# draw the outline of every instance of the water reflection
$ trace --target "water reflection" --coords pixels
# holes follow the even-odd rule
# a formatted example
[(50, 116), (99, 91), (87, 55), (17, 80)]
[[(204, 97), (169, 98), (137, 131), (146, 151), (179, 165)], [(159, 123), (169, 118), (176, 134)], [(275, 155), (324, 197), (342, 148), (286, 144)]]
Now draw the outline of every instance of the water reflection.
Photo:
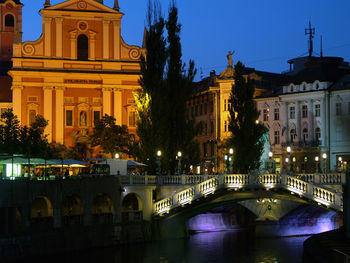
[(190, 262), (201, 263), (217, 262), (224, 263), (228, 262), (247, 263), (293, 263), (302, 261), (302, 244), (307, 237), (267, 238), (262, 239), (256, 238), (252, 232), (235, 230), (236, 231), (214, 232), (201, 233), (193, 235), (188, 239), (171, 240), (160, 242), (145, 244), (138, 244), (105, 249), (66, 254), (63, 256), (55, 257), (54, 261), (51, 257), (34, 261), (38, 263), (43, 262), (81, 262), (132, 263), (136, 262), (145, 263), (192, 263)]

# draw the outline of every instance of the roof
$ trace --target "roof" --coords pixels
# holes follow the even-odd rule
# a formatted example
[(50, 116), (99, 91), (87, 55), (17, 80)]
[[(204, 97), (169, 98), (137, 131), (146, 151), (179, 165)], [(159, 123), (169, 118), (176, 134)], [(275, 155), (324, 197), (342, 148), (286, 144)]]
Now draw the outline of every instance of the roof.
[[(11, 0), (16, 4), (24, 5), (19, 1), (21, 0)], [(8, 0), (0, 0), (0, 3), (4, 3)]]

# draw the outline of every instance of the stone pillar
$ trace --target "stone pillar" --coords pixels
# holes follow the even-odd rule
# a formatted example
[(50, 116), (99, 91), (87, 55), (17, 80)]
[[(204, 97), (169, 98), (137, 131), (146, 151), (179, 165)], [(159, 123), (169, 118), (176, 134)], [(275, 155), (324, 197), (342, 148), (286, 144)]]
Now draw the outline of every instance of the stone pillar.
[(62, 42), (62, 30), (63, 18), (59, 17), (57, 17), (56, 19), (55, 17), (56, 27), (56, 57), (61, 58), (62, 56), (62, 49), (63, 51)]
[(62, 225), (61, 213), (61, 209), (60, 207), (58, 207), (53, 208), (53, 228), (60, 228)]
[(120, 59), (120, 50), (121, 44), (120, 40), (121, 36), (120, 27), (120, 20), (118, 21), (113, 21), (113, 26), (114, 44), (114, 59), (116, 60)]
[(48, 136), (48, 140), (51, 144), (52, 140), (52, 126), (53, 122), (52, 117), (52, 95), (53, 87), (43, 87), (44, 93), (44, 117), (48, 122), (48, 124), (46, 128), (45, 129), (45, 134), (49, 135)]
[(13, 96), (13, 112), (17, 117), (21, 124), (22, 120), (21, 116), (22, 110), (22, 94), (23, 86), (12, 86)]
[(64, 142), (64, 92), (65, 88), (63, 87), (56, 87), (56, 119), (55, 123), (56, 137), (56, 143), (60, 143), (63, 144)]
[(103, 59), (109, 59), (109, 29), (110, 21), (108, 20), (104, 20), (103, 23)]
[(90, 49), (89, 56), (89, 60), (95, 60), (95, 56), (96, 42), (96, 33), (92, 31), (90, 31), (89, 34), (90, 38), (89, 36), (89, 43), (90, 43), (89, 45)]
[(308, 102), (308, 133), (309, 131), (308, 137), (309, 135), (308, 141), (313, 142), (315, 138), (314, 118), (313, 100), (310, 99)]
[(70, 32), (70, 36), (71, 52), (71, 59), (77, 59), (77, 30), (74, 30)]
[(108, 115), (112, 115), (111, 112), (111, 96), (112, 88), (103, 88), (103, 115), (108, 114)]
[(116, 124), (121, 126), (122, 124), (122, 89), (117, 88), (115, 89), (114, 90), (114, 116), (116, 119)]
[(52, 18), (48, 17), (44, 17), (43, 21), (44, 23), (44, 55), (47, 57), (51, 56), (51, 26)]

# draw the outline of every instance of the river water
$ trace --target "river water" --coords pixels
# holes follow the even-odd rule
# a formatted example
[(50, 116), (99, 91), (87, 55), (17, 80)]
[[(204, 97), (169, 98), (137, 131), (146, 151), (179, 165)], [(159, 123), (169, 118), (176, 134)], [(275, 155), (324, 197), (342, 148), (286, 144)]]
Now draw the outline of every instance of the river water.
[(53, 258), (34, 261), (36, 262), (78, 262), (135, 263), (192, 263), (205, 263), (214, 262), (223, 263), (227, 262), (248, 263), (297, 263), (302, 262), (303, 243), (308, 236), (298, 237), (268, 238), (256, 238), (253, 233), (246, 230), (234, 230), (230, 231), (212, 232), (198, 233), (193, 235), (188, 239), (181, 239), (143, 244), (136, 244), (114, 248), (109, 248), (90, 251), (78, 252)]

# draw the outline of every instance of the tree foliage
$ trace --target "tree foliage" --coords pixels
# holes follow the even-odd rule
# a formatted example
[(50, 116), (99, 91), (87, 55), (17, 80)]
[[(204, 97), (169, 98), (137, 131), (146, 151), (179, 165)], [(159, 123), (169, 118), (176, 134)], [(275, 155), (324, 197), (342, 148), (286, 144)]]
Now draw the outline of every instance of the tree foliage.
[(231, 137), (228, 141), (229, 147), (233, 147), (234, 151), (233, 166), (234, 172), (242, 173), (246, 173), (250, 170), (257, 169), (260, 164), (260, 157), (262, 153), (264, 143), (262, 139), (263, 136), (267, 131), (266, 127), (262, 124), (256, 122), (259, 117), (259, 112), (256, 107), (255, 103), (253, 99), (254, 93), (254, 86), (249, 78), (247, 80), (243, 75), (244, 66), (240, 61), (235, 65), (234, 84), (231, 91), (230, 102), (231, 103), (229, 129), (232, 133)]
[[(121, 153), (125, 153), (129, 154), (129, 149), (132, 142), (132, 136), (128, 132), (127, 126), (120, 126), (116, 124), (116, 119), (113, 117), (106, 114), (100, 119), (96, 121), (93, 129), (93, 133), (90, 137), (92, 147), (96, 146), (100, 146), (106, 154), (110, 154), (113, 159), (114, 154), (118, 152)], [(82, 144), (81, 147), (85, 147)]]
[(34, 122), (32, 123), (30, 127), (24, 126), (20, 126), (20, 123), (16, 116), (14, 115), (12, 110), (8, 110), (1, 114), (1, 118), (4, 124), (0, 124), (0, 152), (8, 154), (22, 154), (27, 156), (40, 157), (48, 157), (50, 153), (50, 146), (47, 140), (47, 136), (44, 133), (45, 128), (48, 124), (48, 121), (44, 119), (41, 115), (37, 115)]
[[(148, 16), (148, 23), (145, 37), (146, 57), (142, 56), (141, 61), (141, 75), (140, 84), (142, 88), (135, 96), (138, 108), (138, 124), (137, 133), (140, 139), (138, 145), (137, 155), (140, 160), (148, 164), (153, 173), (156, 167), (156, 150), (162, 150), (162, 168), (173, 173), (177, 165), (176, 155), (179, 150), (183, 155), (182, 163), (197, 162), (199, 158), (199, 148), (197, 143), (192, 141), (197, 131), (194, 123), (189, 120), (187, 116), (186, 101), (190, 96), (194, 88), (193, 80), (196, 72), (194, 68), (194, 62), (190, 61), (187, 72), (182, 61), (182, 56), (180, 38), (181, 25), (178, 22), (178, 11), (173, 2), (170, 8), (167, 22), (160, 14), (160, 8), (156, 2), (153, 6), (149, 1)], [(165, 27), (167, 30), (167, 39), (164, 35)]]

